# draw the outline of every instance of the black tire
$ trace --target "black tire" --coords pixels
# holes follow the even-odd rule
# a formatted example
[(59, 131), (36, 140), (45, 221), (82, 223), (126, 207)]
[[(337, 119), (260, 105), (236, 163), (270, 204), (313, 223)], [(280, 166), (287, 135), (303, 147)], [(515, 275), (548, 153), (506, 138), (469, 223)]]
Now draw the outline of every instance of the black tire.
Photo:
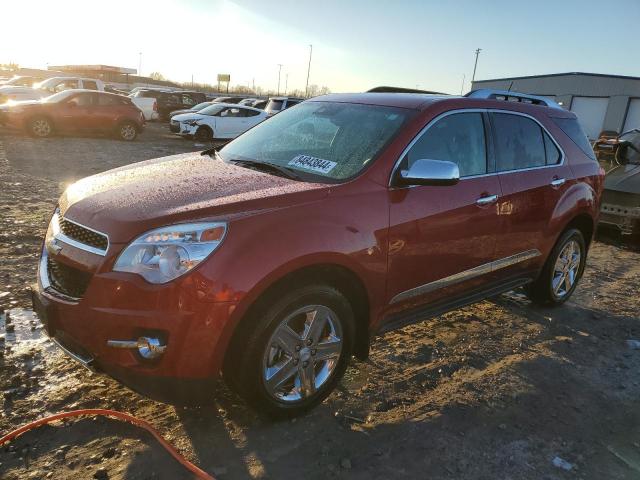
[[(355, 322), (351, 306), (345, 297), (336, 289), (327, 285), (307, 285), (278, 296), (273, 295), (265, 302), (260, 302), (266, 308), (256, 308), (248, 320), (250, 325), (244, 337), (234, 343), (233, 350), (225, 366), (225, 378), (228, 384), (253, 407), (260, 412), (276, 418), (289, 418), (302, 414), (320, 403), (330, 394), (342, 377), (351, 357), (355, 332)], [(302, 398), (295, 400), (276, 399), (277, 394), (270, 393), (267, 387), (265, 364), (274, 348), (273, 336), (287, 318), (296, 318), (295, 313), (307, 307), (313, 308), (319, 307), (328, 309), (333, 315), (332, 320), (340, 323), (342, 343), (338, 360), (323, 364), (314, 362), (315, 357), (311, 357), (311, 368), (321, 373), (314, 373), (314, 380), (320, 377), (327, 364), (331, 363), (333, 369), (313, 393), (305, 394), (301, 386), (296, 387), (295, 382), (302, 384), (301, 370), (304, 370), (300, 361), (304, 350), (317, 355), (313, 345), (297, 350), (295, 363), (294, 372), (290, 378), (295, 392), (295, 387)]]
[[(527, 295), (535, 303), (545, 306), (557, 306), (562, 304), (570, 298), (583, 274), (586, 262), (586, 245), (584, 237), (580, 230), (574, 229), (569, 229), (562, 234), (550, 254), (538, 278), (526, 288)], [(555, 267), (560, 255), (563, 251), (572, 241), (579, 248), (580, 258), (575, 273), (573, 282), (570, 288), (566, 288), (566, 284), (558, 294), (554, 290), (554, 278), (558, 277)]]
[(132, 122), (128, 121), (123, 122), (119, 123), (116, 132), (118, 139), (125, 141), (133, 141), (137, 138), (138, 132), (138, 128), (136, 124)]
[(27, 123), (27, 130), (30, 136), (41, 138), (47, 138), (53, 135), (54, 131), (54, 126), (52, 121), (47, 117), (37, 116), (30, 119)]
[(199, 126), (195, 134), (194, 135), (194, 139), (197, 141), (205, 142), (209, 142), (213, 140), (214, 136), (213, 132), (210, 127), (206, 126)]

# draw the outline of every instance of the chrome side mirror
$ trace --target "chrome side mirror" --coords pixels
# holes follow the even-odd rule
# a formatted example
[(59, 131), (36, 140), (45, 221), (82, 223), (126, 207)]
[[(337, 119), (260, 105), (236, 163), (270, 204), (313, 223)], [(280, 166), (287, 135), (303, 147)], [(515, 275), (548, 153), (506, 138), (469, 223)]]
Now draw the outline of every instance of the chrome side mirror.
[(399, 186), (409, 186), (418, 185), (439, 186), (454, 185), (459, 181), (460, 175), (458, 165), (450, 161), (446, 161), (426, 159), (419, 159), (414, 161), (410, 168), (406, 170), (399, 170), (397, 175), (396, 182)]

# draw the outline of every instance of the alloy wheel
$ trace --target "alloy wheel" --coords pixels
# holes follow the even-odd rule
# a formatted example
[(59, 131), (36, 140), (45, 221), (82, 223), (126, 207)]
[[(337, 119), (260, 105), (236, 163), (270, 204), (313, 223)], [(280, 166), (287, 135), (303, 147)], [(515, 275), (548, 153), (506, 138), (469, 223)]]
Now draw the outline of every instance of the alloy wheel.
[(51, 126), (49, 122), (45, 119), (36, 119), (32, 124), (32, 130), (34, 134), (40, 137), (44, 137), (48, 136), (51, 132)]
[(555, 263), (553, 271), (552, 284), (552, 290), (554, 295), (560, 299), (567, 295), (571, 290), (577, 280), (581, 259), (581, 250), (580, 246), (576, 240), (569, 240), (561, 250)]
[(121, 137), (125, 140), (132, 140), (135, 138), (136, 134), (136, 130), (134, 126), (130, 124), (123, 124), (120, 129), (120, 133)]
[(327, 383), (338, 365), (343, 348), (342, 326), (338, 317), (330, 308), (320, 305), (309, 305), (298, 309), (286, 316), (275, 330), (267, 344), (263, 359), (263, 381), (268, 393), (277, 400), (285, 402), (296, 402), (310, 397)]

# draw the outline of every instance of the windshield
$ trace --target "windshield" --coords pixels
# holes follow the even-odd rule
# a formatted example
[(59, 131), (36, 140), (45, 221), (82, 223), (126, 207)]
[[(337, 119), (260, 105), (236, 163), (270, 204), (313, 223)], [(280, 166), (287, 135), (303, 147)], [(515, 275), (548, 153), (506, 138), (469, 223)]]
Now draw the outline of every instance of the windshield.
[(218, 113), (222, 110), (228, 107), (224, 106), (226, 105), (214, 104), (213, 104), (199, 111), (198, 113), (204, 115), (208, 115), (212, 116)]
[(12, 78), (3, 84), (4, 85), (9, 86), (7, 85), (20, 86), (32, 86), (35, 80), (31, 77), (19, 76), (17, 76)]
[(283, 100), (276, 100), (270, 99), (267, 104), (265, 111), (270, 112), (278, 111), (282, 110), (283, 104)]
[(78, 93), (72, 90), (67, 90), (49, 96), (41, 100), (44, 103), (57, 103), (63, 101), (68, 97), (76, 93)]
[(640, 164), (640, 129), (636, 129), (629, 131), (622, 134), (619, 139), (622, 142), (620, 146), (621, 150), (621, 155), (626, 163), (636, 164)]
[(202, 110), (211, 105), (212, 105), (212, 102), (204, 102), (194, 105), (193, 107), (189, 108), (194, 111), (198, 111)]
[(306, 102), (294, 108), (288, 109), (255, 127), (228, 144), (219, 153), (224, 161), (247, 160), (272, 164), (296, 170), (302, 178), (319, 180), (326, 179), (341, 181), (356, 175), (372, 162), (387, 143), (398, 131), (410, 113), (409, 109), (345, 103)]

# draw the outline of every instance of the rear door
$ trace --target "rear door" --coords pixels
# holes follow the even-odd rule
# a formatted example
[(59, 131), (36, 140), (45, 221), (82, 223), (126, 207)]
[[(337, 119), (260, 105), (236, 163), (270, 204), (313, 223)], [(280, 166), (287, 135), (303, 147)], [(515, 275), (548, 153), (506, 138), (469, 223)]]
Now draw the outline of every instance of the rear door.
[(572, 175), (559, 146), (545, 128), (534, 118), (520, 113), (504, 111), (492, 111), (490, 115), (495, 146), (496, 164), (502, 195), (498, 202), (497, 212), (504, 224), (496, 249), (496, 259), (502, 267), (495, 273), (501, 276), (518, 275), (523, 274), (539, 265), (544, 260), (544, 256), (555, 240), (555, 233), (550, 230), (550, 221), (556, 205), (570, 184)]
[(463, 111), (443, 115), (434, 121), (412, 144), (398, 166), (406, 170), (417, 159), (446, 160), (454, 162), (459, 166), (461, 178), (457, 184), (450, 186), (419, 186), (390, 189), (390, 215), (387, 300), (391, 305), (391, 314), (422, 304), (450, 298), (491, 283), (490, 267), (499, 235), (499, 220), (495, 204), (501, 194), (498, 180), (492, 165), (488, 139), (488, 116), (480, 111)]

